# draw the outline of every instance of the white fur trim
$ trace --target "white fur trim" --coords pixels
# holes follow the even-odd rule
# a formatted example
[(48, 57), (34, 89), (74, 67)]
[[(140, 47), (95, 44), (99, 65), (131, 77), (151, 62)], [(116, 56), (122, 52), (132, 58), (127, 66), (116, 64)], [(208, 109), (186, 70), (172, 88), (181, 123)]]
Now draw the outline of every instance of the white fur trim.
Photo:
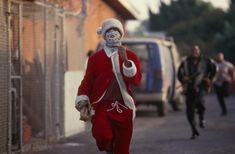
[(124, 101), (124, 104), (129, 108), (133, 110), (133, 119), (134, 121), (136, 108), (135, 106), (133, 98), (131, 97), (127, 91), (126, 85), (121, 74), (119, 64), (119, 60), (118, 60), (119, 55), (116, 53), (111, 56), (111, 59), (113, 70), (114, 73), (116, 78), (119, 85), (120, 90)]
[(110, 58), (114, 53), (118, 52), (118, 48), (116, 47), (112, 48), (108, 47), (105, 45), (104, 46), (104, 50), (108, 58), (109, 57)]
[(132, 77), (136, 75), (137, 71), (137, 69), (133, 61), (132, 60), (127, 60), (132, 63), (130, 64), (133, 66), (129, 67), (126, 67), (124, 63), (123, 64), (123, 72), (126, 77)]
[(76, 106), (80, 101), (84, 100), (88, 100), (86, 101), (90, 102), (89, 97), (86, 95), (80, 95), (76, 97), (75, 104)]
[[(109, 29), (112, 28), (118, 28), (121, 33), (121, 37), (123, 37), (124, 33), (124, 31), (122, 23), (118, 20), (114, 18), (109, 18), (105, 20), (102, 22), (102, 24), (101, 28), (98, 28), (97, 30), (97, 34), (98, 34), (100, 35), (101, 33), (104, 37), (105, 32)], [(98, 32), (99, 30), (99, 33)]]
[(101, 35), (102, 33), (102, 27), (98, 27), (96, 31), (98, 35)]

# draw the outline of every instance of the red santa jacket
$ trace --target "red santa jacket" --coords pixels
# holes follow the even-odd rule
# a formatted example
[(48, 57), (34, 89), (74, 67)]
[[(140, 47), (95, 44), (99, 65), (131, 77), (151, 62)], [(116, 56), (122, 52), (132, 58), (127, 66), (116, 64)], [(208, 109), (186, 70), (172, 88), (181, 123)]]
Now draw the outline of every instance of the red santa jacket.
[[(97, 52), (89, 58), (87, 68), (85, 74), (85, 75), (78, 90), (77, 96), (76, 103), (79, 103), (80, 100), (88, 100), (92, 104), (99, 101), (105, 93), (114, 74), (113, 72), (111, 59), (109, 53), (103, 49)], [(132, 67), (130, 68), (125, 67), (124, 64), (123, 60), (122, 60), (119, 55), (119, 63), (120, 69), (124, 82), (125, 82), (128, 93), (132, 96), (131, 90), (130, 89), (132, 85), (136, 85), (140, 83), (141, 78), (140, 65), (139, 61), (135, 53), (127, 49), (126, 51), (128, 59), (132, 62)], [(95, 105), (92, 105), (94, 110), (95, 109)]]

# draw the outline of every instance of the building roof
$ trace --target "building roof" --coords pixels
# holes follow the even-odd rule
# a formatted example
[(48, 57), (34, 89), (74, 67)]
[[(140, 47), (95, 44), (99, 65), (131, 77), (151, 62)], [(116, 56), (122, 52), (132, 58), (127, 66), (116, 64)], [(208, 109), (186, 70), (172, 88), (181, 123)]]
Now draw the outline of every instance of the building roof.
[(103, 1), (116, 11), (120, 16), (126, 20), (133, 20), (137, 19), (136, 15), (136, 11), (137, 12), (135, 8), (130, 9), (130, 7), (127, 7), (126, 3), (123, 3), (119, 0), (103, 0)]

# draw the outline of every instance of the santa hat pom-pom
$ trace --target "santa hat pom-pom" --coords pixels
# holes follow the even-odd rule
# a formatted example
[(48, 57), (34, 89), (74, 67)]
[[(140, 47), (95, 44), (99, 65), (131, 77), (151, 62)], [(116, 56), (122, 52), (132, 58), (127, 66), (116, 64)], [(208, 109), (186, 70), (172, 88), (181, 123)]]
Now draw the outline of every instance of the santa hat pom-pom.
[(101, 35), (102, 33), (102, 27), (99, 27), (99, 29), (98, 27), (96, 31), (98, 35)]

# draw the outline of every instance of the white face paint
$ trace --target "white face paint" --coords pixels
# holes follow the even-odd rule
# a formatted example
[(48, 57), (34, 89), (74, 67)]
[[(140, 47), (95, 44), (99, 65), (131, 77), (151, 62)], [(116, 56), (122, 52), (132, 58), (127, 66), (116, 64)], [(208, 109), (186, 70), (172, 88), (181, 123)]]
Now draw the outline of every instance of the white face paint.
[(105, 33), (105, 38), (107, 47), (108, 46), (120, 46), (121, 44), (121, 35), (119, 31), (114, 29), (111, 29)]

